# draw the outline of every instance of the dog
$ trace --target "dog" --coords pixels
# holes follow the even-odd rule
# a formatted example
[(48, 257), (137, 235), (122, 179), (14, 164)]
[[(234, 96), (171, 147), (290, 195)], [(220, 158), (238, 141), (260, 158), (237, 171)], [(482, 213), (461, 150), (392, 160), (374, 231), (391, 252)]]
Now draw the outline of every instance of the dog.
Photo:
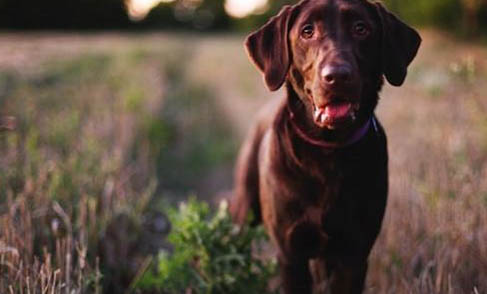
[(252, 211), (254, 223), (263, 222), (272, 242), (276, 246), (283, 292), (287, 294), (303, 294), (318, 291), (338, 294), (363, 292), (368, 264), (368, 256), (380, 231), (386, 206), (388, 190), (388, 159), (386, 134), (374, 113), (385, 78), (393, 86), (402, 86), (407, 74), (407, 68), (416, 55), (421, 43), (419, 34), (386, 9), (381, 3), (364, 0), (304, 0), (294, 5), (283, 7), (280, 13), (247, 38), (245, 45), (250, 59), (263, 74), (266, 86), (273, 92), (285, 85), (286, 97), (263, 110), (242, 147), (237, 161), (234, 194), (229, 208), (234, 222), (244, 224)]

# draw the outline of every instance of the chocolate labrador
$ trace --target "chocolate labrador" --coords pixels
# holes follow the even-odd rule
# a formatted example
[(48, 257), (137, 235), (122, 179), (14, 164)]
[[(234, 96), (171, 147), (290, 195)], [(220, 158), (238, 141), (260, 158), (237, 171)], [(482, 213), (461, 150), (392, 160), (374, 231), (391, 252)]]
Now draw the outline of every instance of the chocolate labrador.
[(237, 163), (235, 195), (229, 208), (235, 222), (244, 223), (249, 212), (253, 212), (255, 222), (263, 222), (277, 250), (284, 293), (303, 294), (318, 290), (330, 293), (361, 293), (364, 287), (368, 256), (380, 231), (386, 205), (388, 186), (388, 160), (386, 136), (374, 113), (384, 78), (394, 86), (403, 85), (407, 72), (407, 68), (417, 53), (421, 40), (418, 33), (386, 10), (382, 4), (361, 0), (304, 0), (295, 5), (283, 7), (280, 13), (248, 37), (245, 45), (251, 59), (262, 73), (269, 90), (274, 91), (285, 85), (286, 97), (261, 113), (242, 149)]

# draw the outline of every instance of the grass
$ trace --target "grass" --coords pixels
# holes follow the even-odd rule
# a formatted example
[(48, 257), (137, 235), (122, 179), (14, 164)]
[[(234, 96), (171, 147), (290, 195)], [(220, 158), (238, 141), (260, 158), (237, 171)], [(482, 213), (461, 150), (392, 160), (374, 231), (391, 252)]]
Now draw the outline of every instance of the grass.
[[(163, 236), (169, 227), (160, 207), (159, 198), (153, 197), (167, 190), (172, 194), (164, 199), (180, 199), (198, 184), (198, 178), (204, 178), (209, 169), (216, 169), (234, 157), (235, 142), (213, 104), (211, 89), (187, 77), (186, 68), (177, 66), (173, 61), (183, 59), (193, 52), (177, 42), (157, 50), (138, 46), (136, 42), (116, 52), (101, 49), (95, 52), (85, 52), (60, 58), (48, 57), (28, 71), (19, 72), (16, 68), (6, 69), (0, 73), (2, 114), (15, 115), (17, 123), (16, 132), (1, 133), (0, 142), (2, 156), (0, 174), (1, 189), (0, 292), (29, 292), (44, 291), (84, 293), (99, 292), (124, 292), (149, 257), (165, 246)], [(215, 129), (210, 126), (218, 124), (222, 125)]]
[[(230, 189), (232, 168), (238, 145), (258, 109), (274, 94), (267, 93), (259, 75), (247, 59), (241, 44), (244, 36), (210, 36), (155, 34), (139, 35), (101, 34), (76, 36), (50, 34), (17, 36), (3, 33), (0, 40), (0, 80), (0, 116), (16, 116), (16, 131), (0, 132), (0, 293), (122, 293), (135, 284), (152, 257), (168, 246), (165, 237), (170, 227), (164, 213), (168, 203), (179, 202), (192, 192), (209, 201), (216, 202)], [(384, 88), (378, 114), (388, 133), (390, 158), (390, 198), (382, 232), (370, 258), (367, 293), (487, 293), (487, 101), (483, 95), (487, 90), (487, 55), (484, 47), (459, 41), (436, 31), (423, 31), (424, 44), (403, 88)]]

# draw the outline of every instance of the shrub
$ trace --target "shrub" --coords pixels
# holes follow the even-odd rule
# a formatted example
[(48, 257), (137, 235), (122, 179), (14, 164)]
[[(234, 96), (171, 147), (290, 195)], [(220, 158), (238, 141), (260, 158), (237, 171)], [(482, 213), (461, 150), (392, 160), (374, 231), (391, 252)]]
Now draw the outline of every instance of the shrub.
[(167, 238), (174, 248), (172, 254), (164, 251), (159, 254), (156, 271), (148, 270), (137, 283), (137, 287), (146, 290), (157, 290), (166, 293), (181, 293), (190, 288), (193, 293), (269, 293), (268, 282), (275, 272), (276, 264), (273, 260), (266, 259), (257, 255), (262, 253), (262, 246), (266, 239), (266, 235), (262, 227), (239, 227), (233, 224), (227, 210), (226, 202), (222, 203), (216, 213), (212, 215), (207, 204), (192, 199), (188, 202), (181, 204), (179, 208), (169, 210), (168, 215), (174, 229)]

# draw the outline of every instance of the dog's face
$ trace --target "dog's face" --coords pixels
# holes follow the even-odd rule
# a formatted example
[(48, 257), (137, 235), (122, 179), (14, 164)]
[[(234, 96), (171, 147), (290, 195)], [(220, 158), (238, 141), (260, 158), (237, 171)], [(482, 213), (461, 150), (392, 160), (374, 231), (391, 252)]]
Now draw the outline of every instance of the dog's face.
[(326, 0), (304, 5), (289, 33), (289, 44), (292, 53), (293, 61), (290, 67), (290, 73), (289, 77), (295, 89), (313, 114), (313, 121), (320, 127), (332, 129), (348, 124), (354, 120), (360, 107), (361, 100), (364, 95), (364, 88), (377, 88), (377, 82), (380, 78), (380, 72), (373, 64), (380, 64), (379, 46), (380, 42), (377, 25), (372, 15), (360, 1), (334, 1)]
[(285, 6), (277, 17), (273, 18), (259, 30), (248, 37), (246, 44), (250, 57), (264, 74), (266, 83), (270, 90), (278, 90), (287, 79), (304, 104), (309, 117), (317, 127), (330, 130), (339, 129), (349, 126), (360, 116), (367, 117), (371, 115), (377, 103), (377, 93), (382, 85), (384, 75), (392, 85), (398, 86), (402, 84), (407, 72), (407, 67), (417, 53), (421, 39), (417, 33), (386, 10), (381, 4), (369, 2), (365, 0), (305, 0), (293, 6)]

